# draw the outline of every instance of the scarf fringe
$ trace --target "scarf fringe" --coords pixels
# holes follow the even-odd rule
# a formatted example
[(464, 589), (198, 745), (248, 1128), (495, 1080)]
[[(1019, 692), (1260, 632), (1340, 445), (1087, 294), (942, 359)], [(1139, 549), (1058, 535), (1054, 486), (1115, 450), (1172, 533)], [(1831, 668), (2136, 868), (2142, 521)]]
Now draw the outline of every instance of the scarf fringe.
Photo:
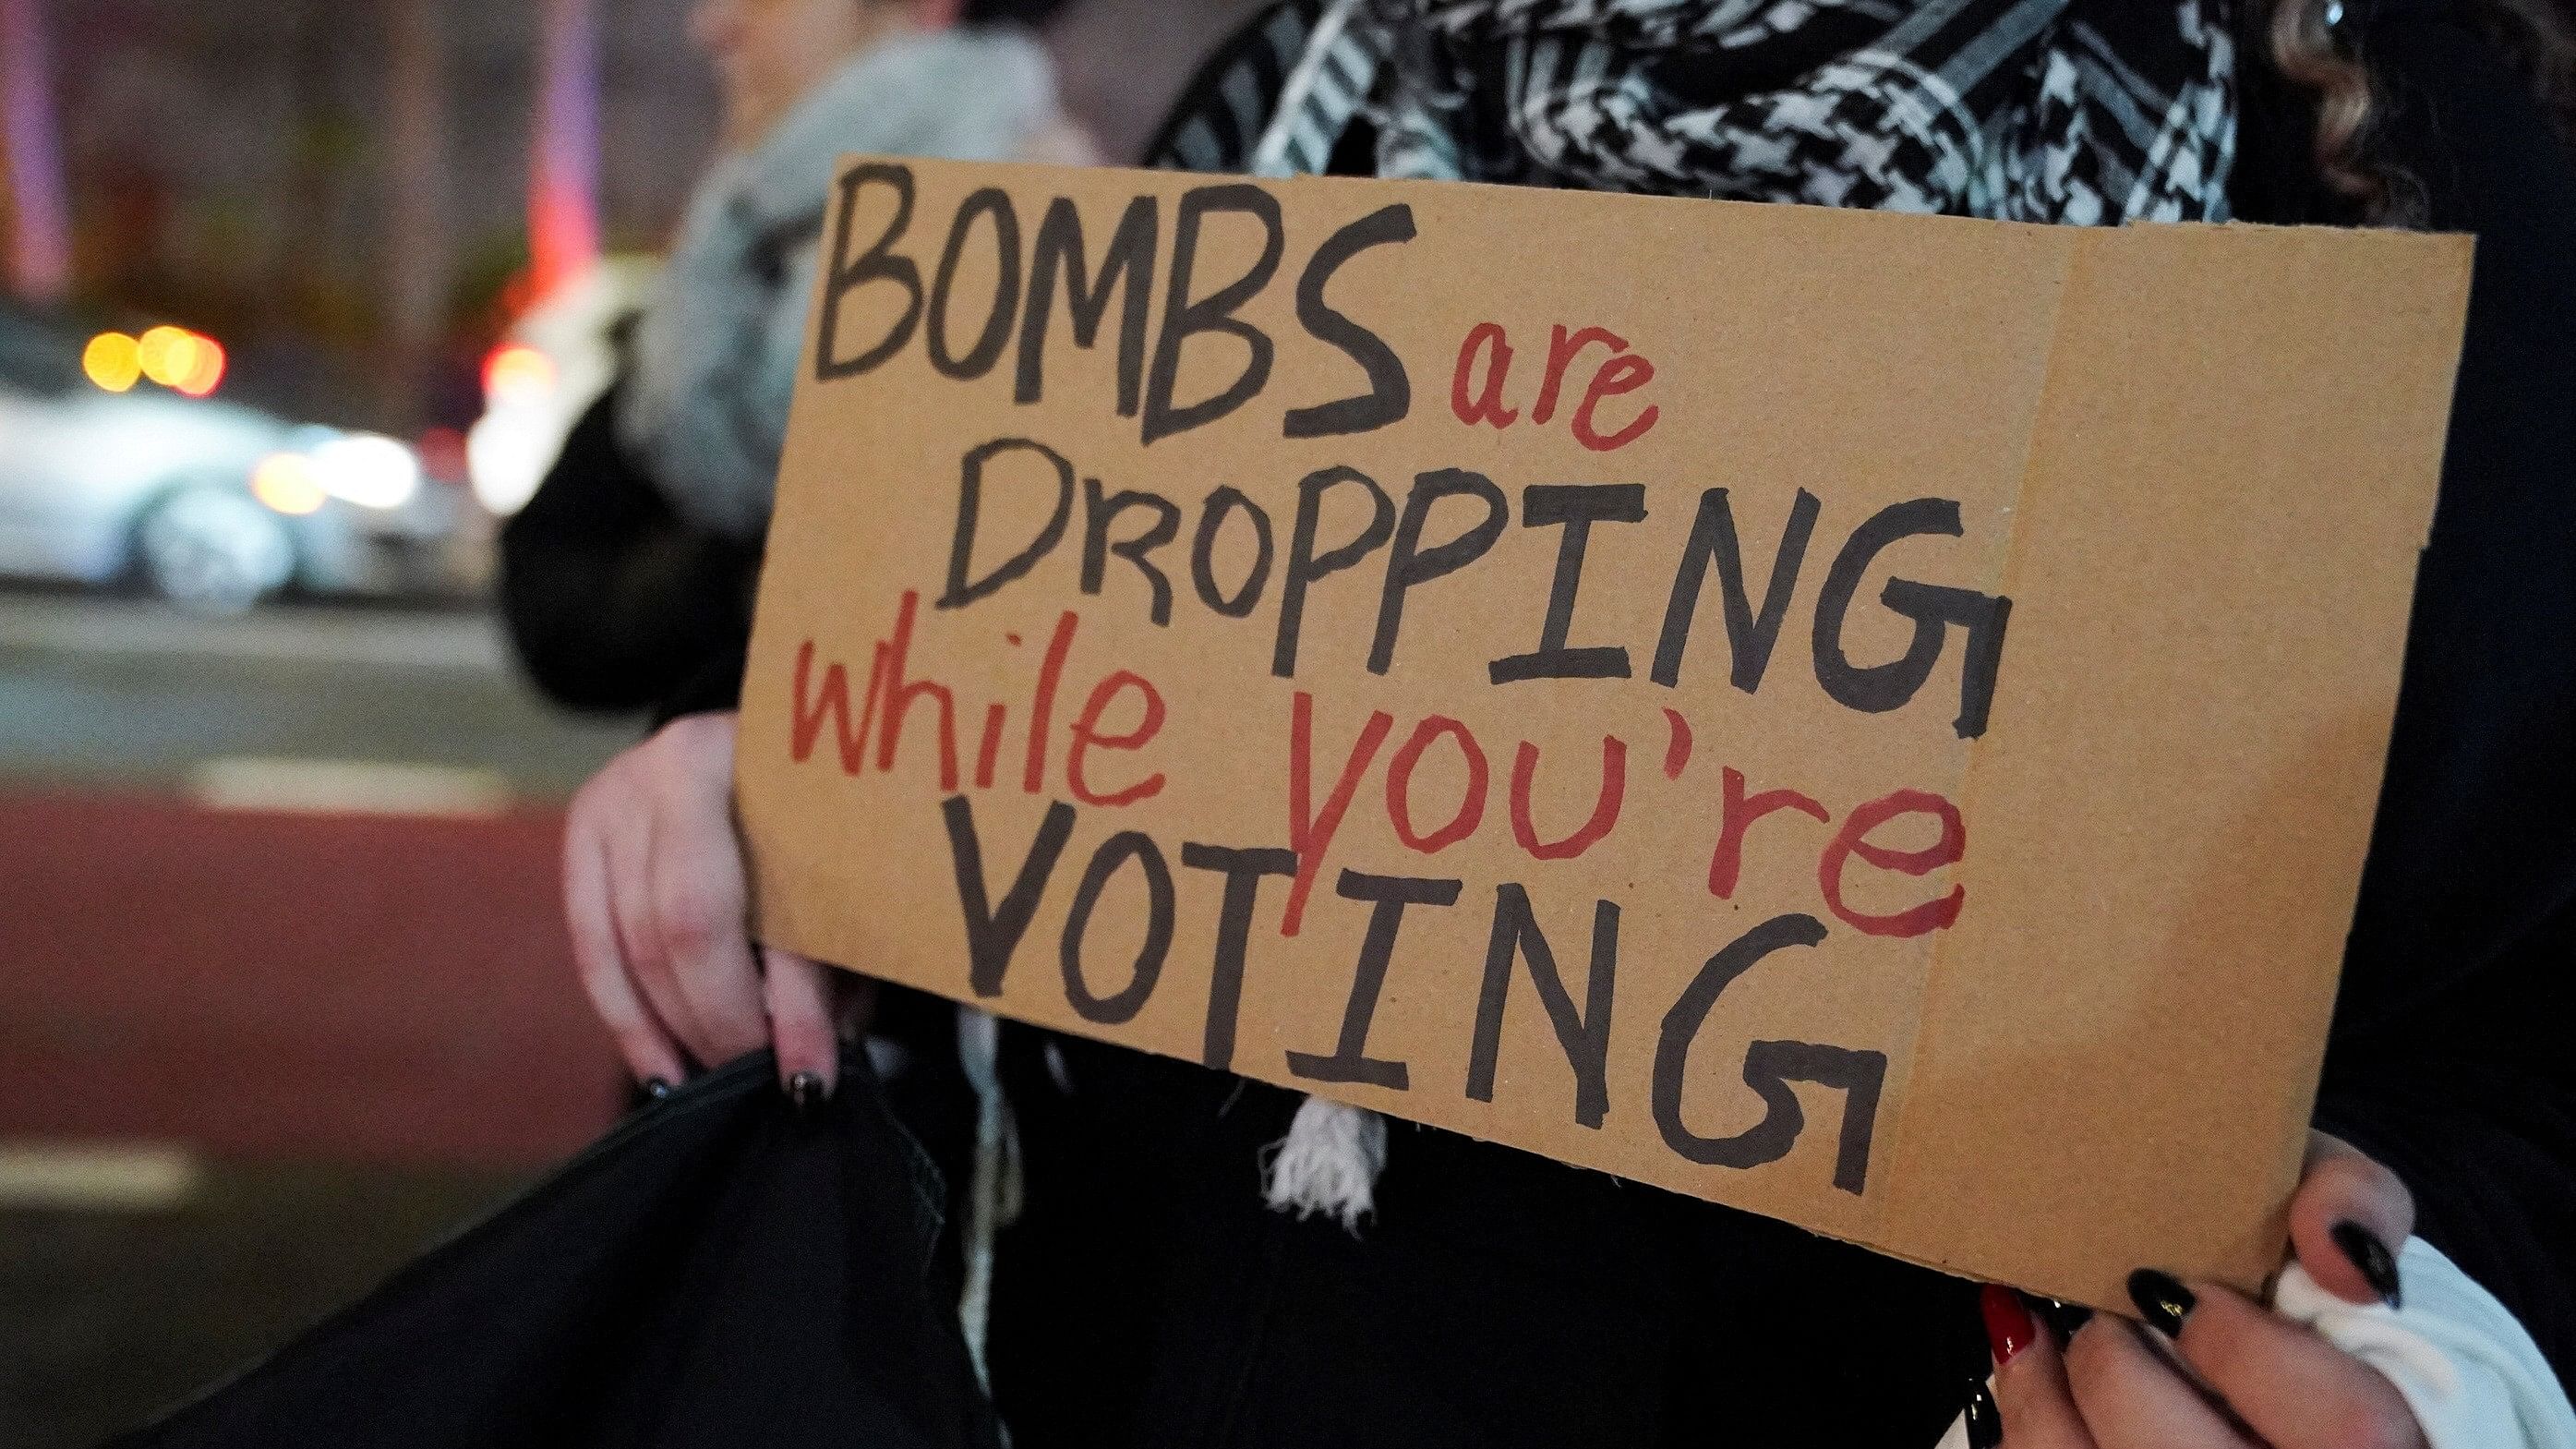
[(1355, 1234), (1361, 1219), (1373, 1212), (1376, 1183), (1387, 1157), (1388, 1133), (1385, 1119), (1374, 1112), (1310, 1095), (1298, 1107), (1285, 1138), (1273, 1148), (1267, 1167), (1266, 1201), (1272, 1209), (1296, 1214), (1301, 1219), (1320, 1213), (1333, 1218)]
[(986, 1357), (995, 1242), (1000, 1230), (1019, 1219), (1023, 1208), (1023, 1175), (1016, 1123), (998, 1074), (999, 1022), (987, 1012), (961, 1006), (956, 1020), (961, 1063), (977, 1100), (976, 1148), (965, 1238), (964, 1280), (958, 1309), (961, 1329), (979, 1382), (990, 1389)]

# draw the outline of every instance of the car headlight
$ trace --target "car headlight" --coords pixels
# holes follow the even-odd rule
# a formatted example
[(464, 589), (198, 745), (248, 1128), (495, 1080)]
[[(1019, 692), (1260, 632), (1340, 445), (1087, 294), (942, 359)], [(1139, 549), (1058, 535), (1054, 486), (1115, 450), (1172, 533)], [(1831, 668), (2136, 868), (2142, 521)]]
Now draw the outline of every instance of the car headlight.
[(260, 461), (252, 474), (251, 489), (259, 502), (278, 513), (290, 516), (309, 515), (319, 510), (327, 500), (327, 494), (318, 480), (311, 459), (304, 454), (290, 451), (272, 454)]
[(466, 447), (471, 487), (483, 506), (498, 518), (514, 514), (532, 498), (556, 456), (563, 438), (542, 414), (526, 410), (498, 410), (486, 413), (468, 433)]
[(422, 478), (421, 465), (412, 450), (395, 439), (373, 434), (353, 434), (322, 441), (309, 451), (312, 478), (327, 495), (364, 507), (387, 510), (403, 507), (418, 493)]

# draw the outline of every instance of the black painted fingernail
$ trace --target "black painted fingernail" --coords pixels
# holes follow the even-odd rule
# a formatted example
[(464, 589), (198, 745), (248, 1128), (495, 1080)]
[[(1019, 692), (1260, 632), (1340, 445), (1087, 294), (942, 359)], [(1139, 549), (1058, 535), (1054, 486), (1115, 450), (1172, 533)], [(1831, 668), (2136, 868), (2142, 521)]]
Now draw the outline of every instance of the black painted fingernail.
[(2358, 1222), (2347, 1220), (2334, 1224), (2328, 1234), (2380, 1299), (2392, 1308), (2401, 1306), (2402, 1294), (2397, 1264), (2389, 1249), (2380, 1238)]
[(2154, 1269), (2138, 1269), (2127, 1280), (2128, 1292), (2145, 1322), (2170, 1338), (2179, 1334), (2186, 1318), (2196, 1306), (2196, 1298), (2181, 1282), (2170, 1275)]
[(639, 1087), (646, 1099), (656, 1102), (663, 1101), (672, 1095), (675, 1089), (673, 1084), (668, 1080), (657, 1076), (645, 1078)]
[(2034, 1312), (2052, 1329), (2061, 1345), (2069, 1341), (2094, 1316), (2091, 1307), (2035, 1295), (2024, 1295)]
[(1970, 1449), (1996, 1449), (2003, 1442), (2003, 1425), (1999, 1409), (1987, 1384), (1981, 1380), (1975, 1383), (1964, 1412), (1967, 1439)]
[(818, 1107), (827, 1099), (828, 1095), (818, 1074), (808, 1071), (801, 1071), (791, 1075), (783, 1085), (789, 1100), (800, 1113), (809, 1112)]

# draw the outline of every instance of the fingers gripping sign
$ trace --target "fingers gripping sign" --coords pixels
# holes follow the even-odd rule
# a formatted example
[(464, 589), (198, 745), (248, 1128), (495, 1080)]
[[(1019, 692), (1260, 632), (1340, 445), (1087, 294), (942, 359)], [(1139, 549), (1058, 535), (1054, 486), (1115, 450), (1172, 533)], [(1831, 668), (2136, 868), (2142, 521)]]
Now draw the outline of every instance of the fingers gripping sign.
[(2386, 1302), (2399, 1307), (2403, 1298), (2394, 1253), (2412, 1234), (2415, 1213), (2411, 1196), (2391, 1171), (2339, 1139), (2323, 1133), (2312, 1133), (2302, 1181), (2290, 1204), (2290, 1233), (2296, 1259), (2324, 1289), (2352, 1303)]
[(563, 860), (567, 924), (582, 984), (630, 1070), (644, 1082), (677, 1083), (693, 1065), (712, 1066), (767, 1044), (776, 1047), (781, 1080), (828, 1093), (836, 1077), (838, 982), (830, 969), (794, 952), (754, 947), (750, 939), (743, 852), (732, 814), (731, 779), (737, 716), (723, 713), (683, 717), (613, 759), (576, 794), (568, 812)]
[[(1992, 1397), (2001, 1417), (1969, 1415), (1971, 1442), (2064, 1449), (2144, 1449), (2153, 1445), (2240, 1449), (2424, 1449), (2426, 1437), (2400, 1392), (2385, 1376), (2308, 1329), (2223, 1286), (2182, 1282), (2154, 1269), (2141, 1269), (2129, 1281), (2141, 1322), (2096, 1315), (2064, 1341), (2036, 1322), (2011, 1289), (1988, 1287), (1983, 1302), (1997, 1366)], [(2413, 1221), (2412, 1200), (2393, 1174), (2338, 1139), (2316, 1134), (2289, 1212), (2295, 1259), (2320, 1285), (2356, 1304), (2397, 1303), (2400, 1295), (2391, 1243), (2403, 1243)]]

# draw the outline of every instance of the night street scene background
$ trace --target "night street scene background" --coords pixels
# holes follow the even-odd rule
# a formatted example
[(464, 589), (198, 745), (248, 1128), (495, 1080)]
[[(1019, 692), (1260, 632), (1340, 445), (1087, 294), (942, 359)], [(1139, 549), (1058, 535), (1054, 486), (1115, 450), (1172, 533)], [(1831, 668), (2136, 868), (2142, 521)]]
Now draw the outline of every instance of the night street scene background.
[[(0, 939), (0, 1449), (89, 1444), (244, 1364), (592, 1137), (623, 1109), (627, 1085), (571, 971), (556, 891), (562, 801), (645, 721), (560, 711), (524, 685), (488, 603), (493, 539), (611, 370), (615, 327), (634, 306), (718, 137), (717, 83), (688, 36), (690, 0), (552, 0), (513, 6), (377, 0), (0, 0)], [(1199, 52), (1247, 7), (1235, 0), (1080, 0), (1049, 26), (1067, 107), (1105, 158), (1135, 155)]]

